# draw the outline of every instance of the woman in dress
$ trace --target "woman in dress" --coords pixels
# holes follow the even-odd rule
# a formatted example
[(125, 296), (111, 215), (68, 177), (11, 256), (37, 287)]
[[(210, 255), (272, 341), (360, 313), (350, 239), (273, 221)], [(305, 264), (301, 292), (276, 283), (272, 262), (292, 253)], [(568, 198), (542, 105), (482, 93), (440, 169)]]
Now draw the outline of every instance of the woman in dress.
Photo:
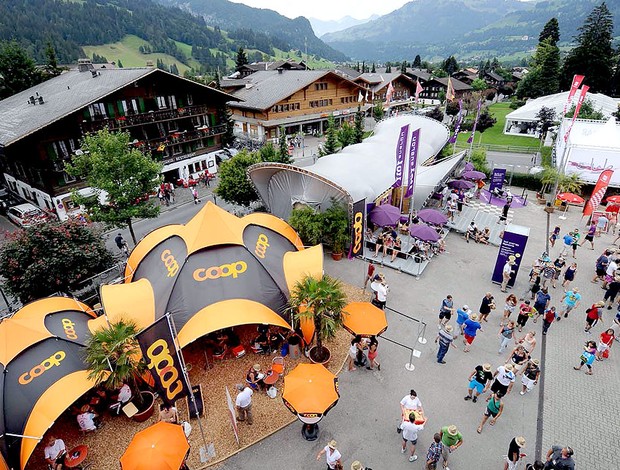
[(508, 321), (510, 316), (514, 311), (517, 304), (517, 299), (515, 295), (511, 293), (506, 299), (505, 302), (504, 312), (503, 317), (500, 323), (500, 327), (504, 325), (503, 323)]
[(378, 352), (377, 347), (378, 349), (378, 341), (374, 335), (370, 337), (368, 353), (368, 358), (371, 364), (366, 368), (372, 371), (375, 365), (379, 371), (381, 370), (379, 361), (377, 360)]
[(561, 285), (563, 288), (567, 288), (574, 279), (576, 274), (577, 268), (577, 263), (573, 262), (566, 270), (564, 274), (564, 280)]
[(593, 375), (592, 364), (595, 359), (597, 350), (597, 346), (595, 341), (588, 341), (584, 347), (584, 351), (580, 357), (580, 361), (581, 361), (579, 366), (574, 366), (574, 370), (581, 370), (584, 365), (586, 365), (588, 369), (586, 372), (587, 375)]
[(523, 345), (519, 345), (514, 348), (509, 357), (506, 363), (512, 365), (516, 375), (526, 365), (528, 360), (529, 360), (530, 356)]
[(530, 330), (524, 337), (518, 340), (518, 343), (524, 346), (524, 347), (529, 354), (532, 354), (536, 346), (537, 341), (535, 337), (536, 334), (535, 331)]

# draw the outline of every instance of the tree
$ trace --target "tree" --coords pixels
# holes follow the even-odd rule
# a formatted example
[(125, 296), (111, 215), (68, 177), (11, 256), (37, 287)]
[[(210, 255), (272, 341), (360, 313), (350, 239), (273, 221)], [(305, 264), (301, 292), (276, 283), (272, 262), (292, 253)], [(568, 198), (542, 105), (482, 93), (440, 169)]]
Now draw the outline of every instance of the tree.
[(62, 70), (58, 67), (58, 63), (55, 49), (51, 41), (47, 40), (45, 51), (46, 63), (44, 67), (44, 71), (45, 79), (48, 79), (60, 75)]
[(383, 103), (379, 100), (376, 100), (373, 106), (373, 117), (376, 123), (383, 119), (384, 115)]
[(134, 244), (137, 242), (132, 223), (132, 218), (156, 218), (159, 214), (159, 206), (151, 203), (145, 196), (153, 192), (161, 180), (160, 175), (163, 165), (153, 160), (148, 152), (144, 153), (131, 145), (132, 138), (128, 132), (119, 132), (113, 133), (105, 128), (96, 133), (86, 135), (81, 142), (82, 154), (74, 156), (71, 163), (66, 165), (66, 172), (73, 176), (85, 178), (87, 183), (94, 191), (94, 196), (83, 196), (75, 192), (72, 197), (75, 202), (85, 206), (91, 220), (115, 227), (128, 227)]
[(386, 65), (386, 73), (391, 73), (392, 71), (392, 67), (390, 62), (387, 62)]
[(121, 320), (97, 330), (87, 339), (84, 359), (89, 372), (88, 377), (98, 385), (102, 385), (109, 390), (116, 390), (126, 383), (131, 388), (133, 397), (138, 403), (142, 403), (142, 398), (138, 386), (138, 380), (147, 370), (147, 365), (143, 360), (139, 344), (136, 337), (140, 330), (134, 321)]
[(445, 113), (450, 116), (455, 116), (458, 114), (460, 107), (458, 102), (454, 101), (451, 101), (447, 103)]
[(517, 89), (517, 96), (520, 98), (529, 97), (534, 98), (557, 93), (559, 89), (560, 67), (560, 53), (558, 47), (552, 44), (549, 37), (538, 45), (537, 49), (530, 72), (519, 82)]
[(225, 132), (221, 136), (221, 141), (223, 146), (226, 147), (230, 146), (234, 143), (235, 139), (234, 130), (234, 122), (232, 118), (232, 114), (229, 107), (225, 105), (221, 105), (223, 106), (218, 107), (217, 112), (218, 122), (225, 125)]
[(478, 148), (473, 150), (471, 154), (470, 159), (473, 164), (476, 171), (480, 171), (489, 175), (490, 171), (487, 159), (487, 153), (486, 149), (482, 148)]
[(408, 65), (406, 61), (402, 61), (400, 68), (400, 72), (404, 74), (405, 73), (407, 72), (407, 65)]
[[(582, 119), (601, 120), (605, 119), (605, 116), (601, 109), (594, 109), (594, 103), (589, 99), (585, 99), (581, 107), (577, 118)], [(572, 119), (576, 109), (576, 105), (574, 103), (564, 116)]]
[(544, 139), (548, 130), (552, 125), (555, 120), (556, 116), (555, 109), (546, 107), (543, 106), (538, 112), (535, 117), (537, 118), (537, 126), (539, 129), (541, 141)]
[(340, 281), (327, 275), (318, 278), (307, 276), (297, 282), (292, 290), (289, 301), (294, 318), (297, 324), (302, 320), (314, 322), (316, 348), (311, 351), (311, 358), (317, 362), (323, 362), (329, 358), (329, 352), (323, 345), (323, 340), (333, 338), (343, 322), (342, 311), (347, 303), (346, 296)]
[(491, 116), (488, 109), (489, 108), (485, 108), (481, 110), (479, 117), (478, 122), (476, 129), (478, 132), (482, 133), (489, 128), (494, 126), (498, 120)]
[(363, 139), (364, 131), (364, 114), (361, 110), (361, 106), (358, 106), (358, 110), (355, 115), (354, 132), (354, 143), (361, 143)]
[(76, 289), (88, 278), (108, 268), (112, 262), (112, 255), (106, 248), (99, 231), (90, 226), (69, 221), (62, 223), (48, 223), (34, 226), (6, 235), (6, 240), (0, 248), (0, 268), (4, 278), (4, 287), (24, 304), (28, 302), (60, 292), (67, 294)]
[(472, 81), (471, 86), (474, 91), (478, 91), (479, 92), (488, 89), (488, 85), (486, 81), (480, 78), (477, 78)]
[(117, 67), (119, 68), (123, 68), (124, 67), (121, 61), (121, 59), (118, 59), (117, 63)]
[(555, 46), (559, 42), (560, 36), (559, 24), (557, 18), (551, 18), (544, 26), (539, 36), (539, 43), (543, 42), (548, 39), (551, 39), (550, 43)]
[(328, 116), (328, 125), (326, 133), (326, 139), (323, 146), (322, 150), (324, 155), (335, 154), (338, 150), (338, 140), (336, 126), (335, 121), (333, 115)]
[(278, 141), (279, 153), (281, 157), (285, 157), (283, 156), (289, 157), (288, 150), (289, 146), (287, 142), (287, 138), (284, 126), (280, 126), (279, 131), (279, 139)]
[(34, 61), (20, 45), (16, 41), (0, 42), (0, 99), (6, 98), (31, 87), (41, 82), (42, 78), (41, 74), (37, 69)]
[(459, 70), (459, 66), (454, 56), (451, 56), (442, 62), (441, 69), (445, 71), (448, 76), (452, 76), (451, 75)]
[(371, 73), (376, 73), (376, 67), (374, 62), (373, 62), (371, 70)]
[(419, 54), (415, 56), (412, 66), (414, 68), (420, 68), (422, 64), (420, 55)]
[(248, 60), (247, 56), (243, 48), (239, 47), (237, 54), (235, 63), (236, 65), (236, 70), (238, 70), (243, 66), (249, 63)]
[(355, 143), (355, 129), (348, 122), (344, 122), (340, 128), (337, 132), (337, 139), (340, 144), (340, 147), (343, 148), (354, 143)]
[(571, 50), (565, 60), (562, 72), (562, 87), (568, 89), (575, 74), (586, 75), (588, 84), (591, 92), (600, 93), (610, 93), (613, 72), (613, 50), (612, 46), (613, 34), (613, 17), (604, 1), (602, 4), (594, 8), (583, 24), (579, 29), (579, 33), (576, 38), (577, 46)]
[(426, 114), (426, 116), (432, 119), (434, 119), (440, 122), (442, 122), (444, 117), (444, 113), (442, 112), (438, 106), (436, 106), (436, 107)]
[(223, 198), (227, 202), (244, 206), (248, 206), (253, 202), (258, 200), (258, 196), (246, 172), (250, 166), (260, 162), (256, 153), (249, 153), (245, 150), (243, 150), (230, 159), (222, 162), (218, 170), (219, 176), (219, 183), (214, 193)]
[(260, 161), (265, 162), (270, 162), (291, 164), (293, 162), (292, 158), (288, 154), (288, 149), (284, 154), (270, 142), (268, 143), (262, 146), (258, 152), (258, 157)]
[(290, 225), (298, 234), (305, 245), (310, 246), (318, 245), (323, 239), (325, 227), (323, 218), (321, 213), (309, 207), (305, 206), (303, 207), (292, 209), (291, 215), (288, 221)]

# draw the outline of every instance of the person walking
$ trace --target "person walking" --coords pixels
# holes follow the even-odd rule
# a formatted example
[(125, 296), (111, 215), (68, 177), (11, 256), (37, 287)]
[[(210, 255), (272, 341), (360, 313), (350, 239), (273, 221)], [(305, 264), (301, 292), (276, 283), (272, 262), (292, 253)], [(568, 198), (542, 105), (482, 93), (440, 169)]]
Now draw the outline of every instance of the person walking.
[(603, 282), (605, 277), (607, 268), (610, 261), (609, 257), (613, 252), (609, 250), (605, 250), (597, 259), (595, 263), (595, 275), (591, 282), (596, 284), (600, 278)]
[(561, 228), (562, 227), (556, 226), (553, 231), (550, 235), (549, 239), (551, 247), (552, 248), (554, 248), (556, 240), (558, 239), (561, 229)]
[(475, 339), (478, 330), (483, 331), (481, 325), (478, 321), (478, 317), (476, 314), (472, 314), (469, 319), (465, 321), (463, 331), (464, 329), (464, 346), (465, 344), (464, 352), (469, 352), (471, 345)]
[(540, 268), (534, 267), (530, 273), (529, 286), (527, 290), (521, 296), (520, 301), (528, 297), (528, 293), (530, 295), (530, 299), (533, 300), (536, 294), (540, 289), (541, 281)]
[(463, 443), (463, 438), (461, 434), (455, 425), (449, 425), (441, 428), (440, 433), (441, 441), (443, 445), (442, 449), (443, 469), (445, 470), (449, 470), (448, 464), (450, 454), (460, 447)]
[(454, 305), (452, 295), (447, 295), (445, 299), (443, 299), (440, 307), (439, 316), (439, 322), (440, 328), (448, 323), (454, 310)]
[(364, 284), (363, 289), (365, 292), (368, 282), (371, 282), (374, 276), (375, 271), (375, 267), (374, 262), (370, 261), (367, 268), (367, 272)]
[(436, 470), (437, 466), (442, 454), (443, 445), (441, 441), (441, 433), (434, 433), (433, 441), (429, 447), (427, 454), (425, 470)]
[(597, 346), (595, 341), (588, 341), (584, 347), (584, 351), (580, 357), (580, 366), (574, 366), (574, 370), (580, 370), (585, 364), (587, 368), (586, 375), (593, 375), (592, 365), (595, 359), (597, 350)]
[(601, 214), (598, 219), (596, 223), (596, 237), (600, 237), (602, 233), (608, 233), (609, 220), (605, 214)]
[(600, 361), (604, 360), (605, 358), (609, 356), (609, 350), (613, 345), (615, 338), (614, 328), (610, 328), (600, 334), (598, 347), (597, 348), (596, 359)]
[(543, 287), (536, 295), (536, 299), (534, 305), (534, 312), (533, 322), (536, 323), (539, 317), (544, 314), (545, 311), (548, 307), (550, 303), (551, 297), (549, 293), (547, 287)]
[(571, 470), (575, 470), (575, 463), (572, 457), (575, 454), (572, 448), (568, 446), (563, 447), (555, 445), (546, 453), (546, 461), (544, 469)]
[(607, 284), (612, 281), (618, 268), (618, 259), (610, 256), (610, 260), (607, 266), (605, 276), (603, 280), (602, 288), (605, 289), (607, 288)]
[(516, 328), (515, 321), (509, 321), (505, 326), (501, 326), (498, 335), (500, 339), (500, 346), (498, 352), (500, 355), (504, 352), (510, 341), (515, 339), (514, 333)]
[(356, 335), (351, 341), (347, 359), (348, 367), (348, 371), (352, 371), (356, 370), (355, 363), (357, 358), (358, 350), (363, 349), (363, 347), (361, 344), (362, 339), (361, 335)]
[(457, 348), (454, 342), (454, 338), (452, 334), (453, 329), (452, 325), (446, 325), (445, 328), (439, 330), (438, 334), (434, 342), (439, 344), (438, 345), (437, 362), (441, 364), (446, 364), (444, 358), (450, 347), (451, 346)]
[(560, 253), (562, 256), (566, 255), (571, 248), (575, 240), (572, 232), (568, 232), (563, 238), (563, 247)]
[(480, 434), (487, 420), (491, 417), (490, 424), (492, 427), (503, 412), (504, 404), (501, 399), (503, 395), (500, 391), (495, 393), (492, 393), (489, 399), (480, 424), (477, 429), (477, 433)]
[(573, 236), (573, 242), (571, 246), (572, 248), (572, 256), (575, 260), (576, 256), (576, 252), (579, 245), (579, 242), (581, 235), (578, 228), (574, 228), (572, 236)]
[(236, 387), (239, 393), (237, 395), (235, 402), (236, 407), (238, 415), (237, 420), (241, 422), (245, 420), (249, 426), (253, 424), (252, 404), (252, 400), (253, 390), (249, 387), (245, 387), (241, 384), (237, 384)]
[(475, 404), (479, 396), (487, 391), (491, 380), (493, 380), (493, 374), (491, 371), (491, 366), (488, 362), (484, 364), (476, 366), (476, 367), (469, 377), (469, 383), (468, 394), (464, 398), (465, 401), (472, 400)]
[(510, 393), (514, 384), (515, 380), (514, 367), (510, 364), (506, 364), (506, 365), (498, 367), (493, 375), (494, 380), (491, 386), (491, 391), (496, 393), (497, 392), (501, 392), (503, 396), (505, 396)]
[(518, 344), (523, 345), (526, 350), (531, 355), (536, 347), (537, 341), (535, 337), (536, 333), (531, 329), (527, 334), (518, 340)]
[(547, 288), (548, 284), (552, 284), (556, 271), (554, 265), (549, 258), (545, 258), (548, 260), (544, 264), (542, 270), (542, 283), (541, 288)]
[(543, 335), (547, 335), (547, 332), (552, 323), (554, 322), (557, 316), (555, 306), (553, 306), (548, 309), (547, 309), (543, 318), (542, 333)]
[(593, 242), (595, 234), (597, 230), (597, 226), (595, 222), (592, 222), (590, 225), (586, 234), (583, 241), (581, 242), (579, 246), (583, 246), (583, 244), (587, 241), (589, 241), (591, 245), (591, 249), (594, 250), (594, 244)]
[(502, 275), (501, 292), (507, 292), (506, 288), (509, 281), (510, 281), (514, 271), (512, 267), (516, 264), (512, 259), (508, 259), (504, 265), (502, 271)]
[(620, 291), (620, 276), (614, 274), (613, 280), (607, 284), (607, 288), (604, 296), (604, 300), (608, 310), (612, 310), (612, 305), (615, 301), (617, 296)]
[(502, 213), (498, 220), (497, 224), (503, 223), (507, 223), (508, 213), (511, 206), (510, 202), (507, 200), (502, 209)]
[(525, 300), (520, 306), (519, 313), (517, 319), (518, 331), (521, 332), (523, 327), (524, 327), (531, 316), (533, 316), (534, 309), (531, 306), (529, 300)]
[(491, 310), (495, 309), (495, 305), (494, 298), (490, 292), (487, 292), (481, 301), (481, 305), (479, 309), (480, 317), (480, 321), (488, 322), (487, 318), (491, 311)]
[(551, 282), (553, 289), (557, 288), (557, 282), (559, 279), (561, 275), (562, 270), (566, 266), (566, 262), (564, 258), (565, 257), (560, 256), (554, 261), (553, 266), (555, 271)]
[(586, 312), (586, 322), (584, 332), (589, 334), (592, 327), (600, 320), (602, 321), (602, 317), (604, 304), (604, 301), (599, 301), (591, 306)]
[(513, 313), (517, 304), (517, 297), (512, 293), (506, 298), (505, 303), (503, 317), (500, 322), (500, 326), (503, 326), (505, 322), (507, 323), (511, 314)]
[(368, 359), (370, 363), (366, 368), (372, 371), (376, 365), (378, 371), (382, 370), (381, 369), (381, 365), (377, 358), (378, 356), (378, 339), (374, 335), (370, 337), (370, 341), (368, 347)]
[(337, 443), (335, 440), (331, 440), (317, 455), (316, 460), (320, 460), (322, 455), (325, 454), (326, 456), (327, 470), (333, 470), (338, 467), (342, 468), (342, 457), (340, 453), (337, 448)]
[(567, 318), (569, 314), (573, 309), (579, 305), (581, 299), (581, 295), (578, 288), (576, 287), (571, 290), (566, 292), (564, 296), (563, 301), (564, 306), (563, 310), (558, 317), (557, 320), (560, 321), (562, 316), (565, 318)]
[(505, 460), (504, 470), (515, 470), (521, 457), (526, 455), (521, 453), (526, 444), (526, 441), (524, 437), (520, 436), (512, 439), (509, 445), (508, 453)]
[(468, 305), (464, 305), (461, 309), (457, 309), (457, 317), (456, 322), (458, 326), (460, 332), (455, 332), (455, 338), (459, 333), (463, 335), (464, 324), (466, 320), (468, 320), (471, 313), (471, 310)]
[(129, 252), (128, 246), (121, 233), (118, 233), (114, 240), (118, 248), (127, 256), (128, 256)]
[(564, 288), (568, 288), (570, 284), (575, 278), (575, 277), (577, 270), (577, 263), (573, 262), (566, 270), (564, 273), (564, 278), (561, 286)]
[(199, 198), (198, 192), (195, 186), (191, 188), (191, 193), (193, 197), (194, 204), (197, 204), (201, 202)]
[(400, 426), (402, 431), (401, 435), (403, 440), (401, 451), (402, 454), (406, 453), (407, 447), (407, 443), (410, 442), (410, 454), (409, 461), (413, 462), (419, 458), (415, 454), (416, 446), (418, 438), (418, 432), (424, 429), (424, 425), (415, 424), (415, 413), (411, 412), (408, 417), (408, 420), (403, 421)]
[(520, 392), (520, 396), (531, 391), (535, 385), (537, 385), (541, 373), (540, 366), (540, 361), (537, 359), (530, 359), (527, 364), (523, 371), (522, 378), (522, 389)]

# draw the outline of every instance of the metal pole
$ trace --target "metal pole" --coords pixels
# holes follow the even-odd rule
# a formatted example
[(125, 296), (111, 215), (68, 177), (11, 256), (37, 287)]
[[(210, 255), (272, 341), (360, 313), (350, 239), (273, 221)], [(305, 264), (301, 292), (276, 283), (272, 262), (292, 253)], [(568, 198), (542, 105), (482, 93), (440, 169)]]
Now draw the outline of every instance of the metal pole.
[(549, 254), (549, 248), (550, 220), (550, 212), (546, 210), (547, 214), (546, 229), (547, 229), (546, 236), (545, 235), (546, 241), (546, 253)]

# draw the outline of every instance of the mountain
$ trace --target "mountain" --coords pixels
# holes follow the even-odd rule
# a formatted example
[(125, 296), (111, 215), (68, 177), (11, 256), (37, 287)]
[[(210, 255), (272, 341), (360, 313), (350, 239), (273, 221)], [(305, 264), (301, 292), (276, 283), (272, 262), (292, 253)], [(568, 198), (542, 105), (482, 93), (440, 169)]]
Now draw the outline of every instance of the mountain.
[(322, 20), (314, 18), (308, 18), (316, 35), (320, 38), (324, 35), (328, 33), (340, 31), (357, 25), (364, 24), (380, 17), (379, 15), (372, 15), (371, 17), (364, 19), (357, 19), (350, 16), (346, 16), (337, 20)]
[[(410, 59), (418, 54), (428, 59), (444, 58), (450, 55), (455, 55), (460, 58), (473, 58), (506, 57), (516, 54), (527, 55), (536, 46), (541, 29), (550, 18), (557, 17), (560, 24), (561, 41), (568, 44), (592, 9), (600, 4), (600, 0), (553, 0), (524, 2), (517, 0), (414, 0), (399, 9), (368, 23), (325, 35), (321, 38), (331, 46), (356, 59), (363, 60), (391, 60)], [(620, 0), (607, 0), (607, 4), (614, 17), (615, 30), (620, 32)]]
[(290, 19), (272, 10), (255, 8), (239, 3), (234, 3), (227, 0), (157, 0), (161, 4), (178, 6), (194, 14), (202, 17), (207, 24), (218, 27), (229, 32), (231, 38), (239, 37), (248, 39), (248, 47), (252, 48), (252, 37), (256, 36), (260, 38), (265, 37), (280, 42), (284, 50), (294, 49), (316, 55), (332, 61), (343, 61), (347, 59), (345, 55), (329, 46), (316, 36), (309, 21), (304, 17)]

